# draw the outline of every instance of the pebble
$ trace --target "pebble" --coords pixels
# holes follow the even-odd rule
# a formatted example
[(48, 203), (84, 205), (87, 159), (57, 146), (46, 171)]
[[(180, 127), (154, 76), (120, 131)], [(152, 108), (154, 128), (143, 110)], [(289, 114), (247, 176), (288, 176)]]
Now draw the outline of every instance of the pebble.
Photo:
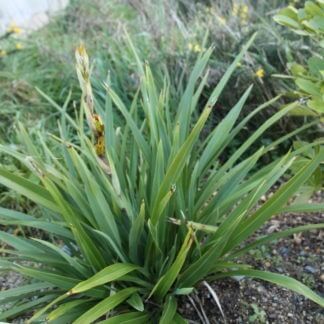
[(307, 265), (308, 266), (304, 266), (306, 267), (304, 268), (306, 272), (313, 274), (317, 273), (318, 271), (319, 270), (314, 268), (314, 267)]
[(279, 253), (284, 256), (287, 256), (289, 253), (289, 249), (285, 247), (281, 247), (279, 250)]
[(257, 287), (257, 291), (260, 293), (266, 293), (267, 292), (265, 288), (261, 285)]

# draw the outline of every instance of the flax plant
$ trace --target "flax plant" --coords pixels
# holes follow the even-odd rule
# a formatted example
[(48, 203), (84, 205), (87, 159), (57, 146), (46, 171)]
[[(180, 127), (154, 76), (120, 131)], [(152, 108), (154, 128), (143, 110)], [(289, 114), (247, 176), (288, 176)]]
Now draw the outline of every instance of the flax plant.
[[(1, 270), (15, 271), (30, 279), (18, 287), (0, 292), (0, 303), (9, 307), (0, 314), (0, 320), (10, 320), (22, 314), (29, 316), (29, 323), (47, 322), (52, 323), (188, 323), (177, 307), (179, 295), (190, 295), (199, 282), (237, 276), (246, 276), (265, 280), (292, 290), (323, 306), (323, 298), (295, 279), (278, 274), (254, 269), (249, 265), (238, 262), (239, 257), (253, 248), (300, 231), (323, 228), (324, 223), (301, 226), (246, 241), (272, 216), (290, 209), (297, 211), (315, 211), (323, 209), (323, 205), (297, 205), (293, 199), (299, 188), (315, 171), (324, 159), (324, 150), (319, 141), (290, 152), (267, 165), (256, 167), (262, 156), (302, 130), (297, 129), (267, 146), (256, 148), (250, 157), (244, 154), (264, 132), (294, 108), (292, 104), (280, 110), (264, 123), (249, 137), (241, 141), (241, 146), (225, 161), (220, 162), (224, 151), (239, 134), (249, 120), (261, 111), (274, 104), (277, 98), (261, 105), (243, 119), (238, 119), (251, 90), (250, 86), (223, 120), (206, 136), (201, 136), (210, 114), (230, 77), (252, 42), (253, 37), (235, 59), (213, 91), (200, 116), (195, 117), (196, 107), (208, 79), (207, 64), (213, 49), (202, 51), (199, 55), (184, 92), (177, 106), (171, 106), (169, 79), (165, 79), (164, 85), (160, 90), (156, 85), (149, 66), (141, 62), (130, 41), (138, 67), (140, 86), (129, 108), (109, 85), (105, 84), (107, 93), (105, 110), (97, 108), (89, 80), (89, 59), (83, 46), (78, 48), (76, 54), (78, 75), (82, 90), (81, 106), (77, 119), (73, 120), (66, 112), (66, 107), (56, 106), (61, 115), (59, 124), (60, 136), (39, 137), (41, 145), (35, 146), (22, 125), (18, 128), (23, 147), (17, 149), (1, 145), (1, 152), (11, 155), (22, 163), (35, 175), (28, 179), (0, 168), (0, 183), (26, 196), (35, 203), (43, 207), (43, 215), (39, 218), (0, 207), (0, 223), (38, 229), (45, 232), (50, 239), (15, 236), (4, 231), (0, 232), (4, 255), (0, 261)], [(287, 180), (265, 203), (261, 199), (277, 182)], [(302, 164), (296, 164), (302, 154), (313, 148), (317, 153)], [(117, 126), (113, 120), (116, 113), (125, 118), (125, 125)], [(299, 171), (289, 178), (290, 167), (299, 165)]]

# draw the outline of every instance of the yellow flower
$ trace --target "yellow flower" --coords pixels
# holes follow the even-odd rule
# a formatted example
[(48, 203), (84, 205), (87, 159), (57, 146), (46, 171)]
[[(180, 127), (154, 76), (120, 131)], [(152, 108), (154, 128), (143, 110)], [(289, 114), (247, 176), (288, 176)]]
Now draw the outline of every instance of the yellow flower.
[(241, 13), (246, 14), (249, 12), (249, 9), (247, 5), (242, 5), (241, 9)]
[(195, 44), (193, 50), (194, 52), (198, 53), (202, 51), (202, 49), (200, 45), (199, 44)]
[(249, 15), (249, 9), (247, 5), (243, 5), (241, 8), (240, 14), (240, 18), (243, 20), (246, 20), (247, 22)]
[(19, 50), (23, 49), (23, 45), (20, 43), (16, 43), (15, 47), (16, 47), (17, 50)]
[(202, 50), (201, 46), (197, 43), (193, 44), (194, 43), (188, 43), (188, 48), (189, 50), (194, 52), (197, 53), (201, 52)]
[(239, 14), (239, 9), (240, 7), (238, 3), (235, 3), (233, 4), (232, 13), (235, 17), (236, 16)]
[(223, 16), (217, 16), (217, 18), (221, 25), (225, 25), (226, 23), (226, 18)]
[(264, 69), (260, 68), (255, 72), (255, 76), (259, 78), (263, 78), (265, 76), (265, 72)]
[(0, 50), (0, 57), (3, 57), (7, 55), (7, 52), (4, 50)]
[(7, 31), (9, 32), (7, 33), (11, 33), (18, 34), (22, 33), (22, 29), (19, 27), (14, 23), (14, 22), (10, 24)]

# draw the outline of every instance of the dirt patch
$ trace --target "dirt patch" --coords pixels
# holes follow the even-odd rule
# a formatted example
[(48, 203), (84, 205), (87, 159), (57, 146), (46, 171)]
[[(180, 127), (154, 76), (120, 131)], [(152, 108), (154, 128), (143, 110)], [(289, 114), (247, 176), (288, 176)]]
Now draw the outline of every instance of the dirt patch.
[[(183, 299), (180, 306), (181, 312), (186, 318), (191, 319), (189, 323), (208, 323), (203, 316), (207, 317), (210, 323), (277, 323), (298, 324), (302, 323), (317, 324), (324, 324), (324, 309), (303, 297), (288, 290), (260, 280), (253, 280), (245, 277), (240, 280), (228, 279), (209, 283), (216, 293), (219, 299), (225, 315), (226, 321), (224, 320), (215, 302), (206, 287), (201, 285), (198, 289), (196, 297), (192, 297), (199, 312), (198, 312), (187, 298)], [(324, 231), (309, 231), (280, 240), (272, 244), (253, 251), (242, 258), (242, 262), (249, 264), (257, 269), (270, 271), (291, 276), (307, 285), (319, 294), (324, 295)], [(279, 231), (299, 225), (323, 222), (324, 213), (299, 215), (295, 214), (289, 214), (281, 215), (271, 220), (258, 234), (267, 234), (271, 231)]]

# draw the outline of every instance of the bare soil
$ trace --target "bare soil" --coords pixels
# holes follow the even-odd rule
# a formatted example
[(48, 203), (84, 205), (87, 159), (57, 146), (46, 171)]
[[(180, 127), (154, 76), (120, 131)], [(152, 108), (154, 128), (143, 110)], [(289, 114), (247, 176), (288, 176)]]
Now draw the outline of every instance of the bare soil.
[[(202, 285), (198, 287), (197, 294), (192, 299), (197, 309), (193, 305), (187, 298), (183, 298), (180, 308), (184, 317), (190, 319), (190, 323), (225, 323), (242, 323), (319, 324), (324, 324), (324, 309), (318, 305), (297, 294), (285, 289), (263, 281), (246, 278), (240, 280), (228, 279), (209, 283), (217, 294), (225, 316), (223, 320), (220, 310), (206, 287)], [(257, 269), (270, 271), (291, 276), (307, 285), (319, 294), (324, 296), (324, 231), (317, 231), (306, 232), (283, 239), (254, 251), (242, 258), (243, 262), (252, 265)], [(278, 231), (295, 226), (316, 223), (324, 222), (324, 213), (319, 214), (284, 214), (273, 219), (257, 234), (266, 234), (273, 231)]]

